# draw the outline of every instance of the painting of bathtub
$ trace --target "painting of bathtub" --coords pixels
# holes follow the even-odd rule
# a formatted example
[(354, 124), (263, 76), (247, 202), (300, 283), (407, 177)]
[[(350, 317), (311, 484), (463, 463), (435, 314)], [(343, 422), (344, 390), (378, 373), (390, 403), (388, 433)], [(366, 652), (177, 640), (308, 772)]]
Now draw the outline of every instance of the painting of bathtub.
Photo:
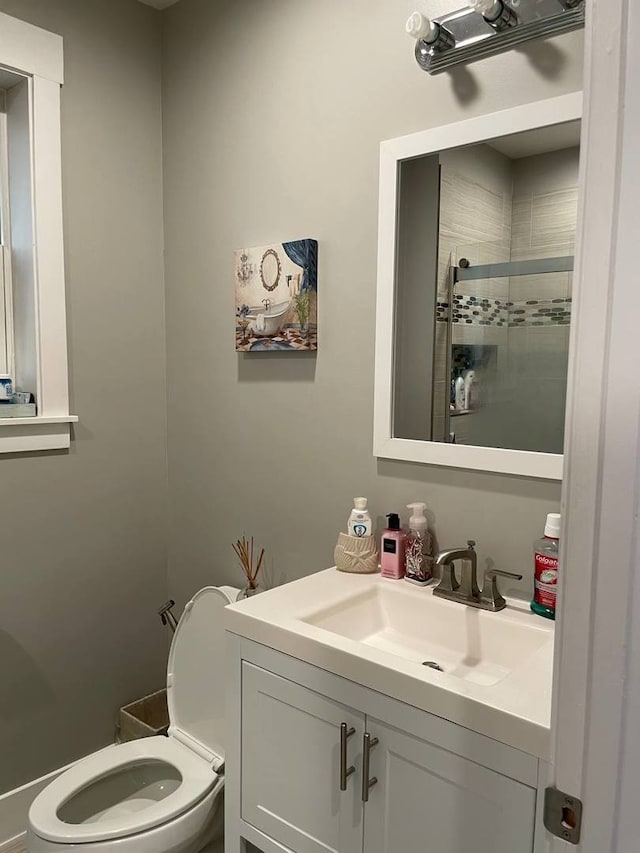
[(240, 352), (299, 351), (317, 351), (317, 242), (311, 238), (252, 248), (243, 248), (236, 251), (234, 259), (235, 307), (235, 330), (236, 350)]

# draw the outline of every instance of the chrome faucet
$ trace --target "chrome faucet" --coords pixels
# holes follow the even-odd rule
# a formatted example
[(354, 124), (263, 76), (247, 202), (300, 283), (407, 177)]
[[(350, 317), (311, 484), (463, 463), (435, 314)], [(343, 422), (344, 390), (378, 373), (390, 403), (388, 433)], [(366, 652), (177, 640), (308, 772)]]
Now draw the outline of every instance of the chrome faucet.
[[(522, 580), (522, 575), (491, 568), (485, 571), (482, 591), (477, 586), (477, 557), (474, 540), (468, 540), (466, 548), (458, 548), (441, 551), (436, 557), (436, 565), (442, 566), (442, 578), (432, 595), (481, 609), (497, 611), (506, 608), (506, 601), (499, 592), (497, 585), (497, 577), (500, 576), (518, 580)], [(460, 581), (457, 579), (454, 563), (457, 559), (461, 561)]]
[(262, 300), (262, 303), (265, 307), (265, 313), (268, 313), (271, 307), (271, 300), (267, 298)]

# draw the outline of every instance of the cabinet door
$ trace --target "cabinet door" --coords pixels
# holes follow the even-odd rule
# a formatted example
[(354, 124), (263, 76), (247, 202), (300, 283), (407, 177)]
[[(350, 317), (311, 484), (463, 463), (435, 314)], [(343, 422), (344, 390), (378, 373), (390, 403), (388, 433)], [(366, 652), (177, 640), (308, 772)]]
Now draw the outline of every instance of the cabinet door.
[[(297, 853), (361, 853), (363, 812), (360, 794), (360, 774), (364, 725), (364, 716), (315, 692), (245, 662), (242, 677), (242, 751), (241, 810), (242, 818)], [(341, 723), (356, 730), (346, 741), (345, 766), (357, 768), (346, 780), (346, 790), (340, 791), (341, 743)]]
[(377, 783), (370, 788), (364, 816), (364, 853), (481, 853), (532, 853), (533, 847), (536, 791), (529, 787), (424, 740), (367, 717), (367, 732), (379, 741), (370, 751), (370, 778), (377, 777)]

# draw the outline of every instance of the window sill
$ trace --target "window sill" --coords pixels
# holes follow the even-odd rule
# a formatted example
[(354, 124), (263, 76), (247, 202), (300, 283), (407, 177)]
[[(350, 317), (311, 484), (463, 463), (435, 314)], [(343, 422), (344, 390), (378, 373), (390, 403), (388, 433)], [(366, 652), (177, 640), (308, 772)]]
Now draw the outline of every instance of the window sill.
[(40, 416), (25, 418), (0, 418), (0, 453), (16, 453), (66, 449), (70, 448), (70, 440), (71, 424), (78, 421), (78, 417), (73, 415), (66, 416)]

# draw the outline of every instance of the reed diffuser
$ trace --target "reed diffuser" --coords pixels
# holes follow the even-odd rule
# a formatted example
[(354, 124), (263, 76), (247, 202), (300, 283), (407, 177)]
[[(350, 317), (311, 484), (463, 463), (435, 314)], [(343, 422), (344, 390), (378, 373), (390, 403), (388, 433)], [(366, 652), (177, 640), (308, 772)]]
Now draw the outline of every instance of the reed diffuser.
[(243, 535), (242, 539), (236, 541), (232, 546), (239, 560), (242, 570), (246, 577), (247, 582), (244, 589), (244, 597), (250, 597), (258, 591), (258, 585), (257, 581), (259, 573), (262, 567), (264, 555), (264, 548), (262, 548), (254, 565), (254, 540), (252, 536), (249, 542)]

